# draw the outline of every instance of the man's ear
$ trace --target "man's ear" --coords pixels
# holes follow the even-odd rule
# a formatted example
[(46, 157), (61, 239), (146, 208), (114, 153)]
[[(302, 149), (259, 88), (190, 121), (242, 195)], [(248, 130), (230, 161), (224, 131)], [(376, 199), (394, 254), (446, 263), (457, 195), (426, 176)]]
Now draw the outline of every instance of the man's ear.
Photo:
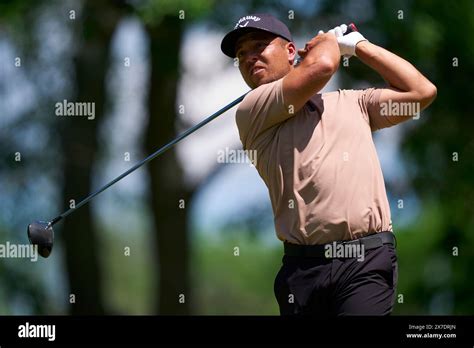
[(285, 46), (286, 51), (287, 49), (288, 56), (288, 60), (292, 66), (296, 57), (297, 52), (295, 44), (293, 42), (288, 42)]

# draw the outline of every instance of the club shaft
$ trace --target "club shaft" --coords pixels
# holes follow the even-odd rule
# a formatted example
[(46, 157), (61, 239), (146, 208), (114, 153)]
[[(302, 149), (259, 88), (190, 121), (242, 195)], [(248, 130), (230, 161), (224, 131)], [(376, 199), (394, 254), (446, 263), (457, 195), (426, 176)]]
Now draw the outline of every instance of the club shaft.
[(199, 129), (231, 108), (241, 102), (248, 92), (236, 99), (213, 114), (196, 125), (190, 128), (168, 143), (120, 175), (82, 200), (72, 208), (51, 220), (48, 224), (49, 227), (55, 224), (73, 212), (87, 203), (93, 198), (105, 190), (131, 173), (143, 165), (155, 158), (169, 149), (177, 143), (192, 133)]

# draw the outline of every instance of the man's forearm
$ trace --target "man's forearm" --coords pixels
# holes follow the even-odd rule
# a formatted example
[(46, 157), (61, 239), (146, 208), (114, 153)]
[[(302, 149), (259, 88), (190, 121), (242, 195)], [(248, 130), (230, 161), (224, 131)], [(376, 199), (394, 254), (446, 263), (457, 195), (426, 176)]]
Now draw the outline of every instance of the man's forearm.
[(429, 98), (425, 98), (436, 93), (436, 87), (415, 68), (412, 64), (400, 57), (381, 47), (366, 41), (360, 41), (356, 47), (356, 54), (359, 59), (379, 73), (387, 82), (390, 86), (404, 92), (408, 92), (425, 104), (429, 103)]
[(338, 68), (340, 60), (340, 53), (335, 35), (329, 34), (322, 34), (314, 37), (307, 43), (305, 49), (299, 50), (298, 53), (303, 60), (297, 67), (292, 69), (283, 79), (283, 84), (282, 84), (284, 99), (287, 106), (292, 106), (295, 111), (300, 110), (313, 95), (321, 90), (327, 83)]

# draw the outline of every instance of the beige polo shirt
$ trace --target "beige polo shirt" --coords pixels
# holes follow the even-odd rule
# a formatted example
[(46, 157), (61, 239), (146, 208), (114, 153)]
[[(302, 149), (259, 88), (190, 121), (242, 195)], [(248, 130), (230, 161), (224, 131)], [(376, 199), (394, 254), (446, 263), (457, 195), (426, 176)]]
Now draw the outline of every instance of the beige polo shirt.
[(281, 240), (297, 244), (322, 244), (334, 241), (355, 239), (375, 232), (392, 231), (391, 217), (381, 169), (372, 137), (372, 131), (392, 125), (389, 118), (380, 115), (378, 102), (381, 90), (372, 88), (364, 90), (344, 90), (314, 95), (300, 111), (292, 113), (285, 105), (282, 90), (282, 79), (261, 86), (248, 93), (237, 109), (236, 121), (244, 150), (254, 151), (257, 171), (268, 188), (272, 206), (277, 237)]

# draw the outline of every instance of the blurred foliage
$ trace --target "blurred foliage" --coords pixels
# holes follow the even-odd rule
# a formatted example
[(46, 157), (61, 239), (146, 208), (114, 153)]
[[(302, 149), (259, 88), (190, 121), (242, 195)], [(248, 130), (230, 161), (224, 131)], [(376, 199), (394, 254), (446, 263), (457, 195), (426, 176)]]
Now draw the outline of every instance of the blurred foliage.
[(135, 2), (136, 11), (143, 20), (145, 24), (152, 24), (156, 25), (159, 24), (164, 16), (175, 16), (183, 20), (186, 20), (186, 24), (190, 20), (195, 20), (210, 12), (215, 3), (215, 0), (195, 0), (191, 1), (187, 0), (145, 0)]
[(222, 239), (218, 242), (212, 238), (206, 237), (204, 232), (198, 232), (196, 237), (193, 241), (194, 246), (192, 254), (192, 281), (194, 286), (195, 307), (193, 313), (199, 315), (279, 315), (279, 310), (274, 295), (273, 286), (275, 277), (281, 265), (282, 247), (270, 247), (264, 243), (237, 231), (226, 230), (221, 232), (233, 237)]
[[(190, 259), (193, 303), (192, 314), (197, 315), (277, 315), (279, 311), (273, 293), (273, 282), (281, 264), (281, 246), (270, 246), (263, 241), (249, 236), (244, 231), (224, 230), (222, 238), (215, 238), (204, 231), (194, 231), (192, 242), (193, 246)], [(157, 295), (153, 290), (149, 269), (156, 269), (156, 265), (150, 264), (151, 257), (146, 235), (142, 233), (136, 234), (132, 241), (127, 234), (103, 226), (102, 231), (103, 235), (104, 253), (100, 255), (102, 263), (107, 271), (104, 275), (104, 297), (107, 307), (113, 309), (112, 314), (151, 315), (153, 311), (150, 304)], [(130, 248), (129, 257), (125, 252), (125, 246)]]
[(229, 236), (229, 235), (233, 236), (238, 235), (247, 238), (251, 241), (258, 242), (258, 239), (262, 239), (264, 233), (267, 233), (267, 226), (273, 226), (273, 214), (271, 208), (271, 206), (262, 204), (251, 204), (253, 208), (246, 212), (236, 213), (227, 219), (226, 223), (219, 227), (222, 231), (222, 235)]
[[(303, 35), (309, 39), (319, 29), (326, 30), (340, 23), (354, 22), (367, 38), (410, 61), (438, 86), (438, 97), (418, 121), (403, 125), (403, 137), (404, 180), (408, 180), (421, 203), (420, 213), (412, 224), (402, 228), (394, 221), (394, 228), (398, 239), (399, 275), (398, 295), (403, 295), (403, 303), (396, 303), (395, 314), (472, 314), (474, 310), (474, 211), (474, 141), (472, 135), (474, 127), (472, 77), (474, 73), (474, 49), (469, 36), (474, 30), (474, 2), (470, 0), (449, 1), (378, 1), (364, 0), (316, 1), (264, 0), (232, 1), (138, 0), (116, 2), (133, 14), (137, 14), (144, 24), (159, 24), (165, 15), (178, 16), (183, 9), (186, 23), (200, 23), (227, 31), (241, 15), (257, 12), (270, 12), (284, 20), (295, 35)], [(11, 187), (0, 191), (3, 206), (14, 203), (22, 210), (7, 224), (2, 220), (1, 241), (19, 238), (16, 232), (24, 222), (24, 214), (45, 209), (44, 201), (33, 202), (42, 192), (31, 188), (29, 180), (38, 181), (38, 172), (54, 183), (59, 176), (50, 166), (58, 163), (54, 131), (47, 130), (52, 118), (45, 119), (45, 105), (51, 102), (42, 73), (52, 66), (63, 68), (70, 62), (67, 56), (50, 62), (38, 58), (42, 41), (35, 35), (40, 14), (47, 13), (51, 17), (59, 17), (54, 1), (1, 1), (0, 6), (0, 32), (3, 38), (12, 41), (17, 54), (22, 56), (27, 80), (34, 88), (38, 103), (0, 130), (0, 159), (2, 183)], [(262, 217), (269, 213), (252, 208), (222, 228), (221, 234), (228, 236), (218, 241), (195, 231), (190, 262), (195, 314), (279, 314), (273, 292), (273, 281), (281, 263), (281, 247), (270, 247), (258, 238)], [(104, 253), (100, 255), (105, 271), (105, 298), (112, 313), (149, 314), (151, 300), (158, 295), (152, 291), (149, 269), (154, 267), (147, 249), (148, 236), (137, 235), (133, 243), (126, 239), (132, 253), (127, 262), (123, 262), (125, 237), (117, 234), (112, 226), (103, 231)], [(39, 277), (47, 262), (35, 264), (29, 272), (25, 266), (3, 260), (0, 264), (0, 314), (18, 313), (17, 303), (24, 303), (33, 313), (52, 313), (57, 311)], [(352, 57), (349, 68), (340, 68), (342, 88), (351, 88), (362, 83), (380, 86), (384, 83), (378, 75)], [(42, 135), (43, 145), (37, 148), (23, 148), (33, 133)], [(16, 164), (11, 161), (11, 153), (19, 149), (26, 158), (41, 158), (41, 161), (26, 161)], [(4, 75), (0, 79), (0, 94), (10, 90)], [(403, 198), (403, 193), (394, 190), (388, 195)], [(234, 256), (234, 247), (239, 247), (240, 256)], [(458, 58), (459, 66), (453, 66), (453, 58)], [(294, 19), (284, 18), (294, 11)], [(458, 161), (453, 160), (454, 151), (459, 155)], [(453, 256), (453, 248), (458, 248), (458, 256)]]
[(36, 2), (36, 4), (27, 1), (9, 0), (3, 0), (0, 4), (0, 23), (8, 23), (9, 27), (14, 23), (23, 23), (21, 19), (24, 19), (24, 15), (32, 9), (36, 8), (36, 6), (40, 1)]
[[(0, 315), (23, 314), (27, 314), (31, 311), (34, 313), (43, 313), (51, 310), (48, 297), (41, 284), (42, 279), (35, 276), (34, 272), (40, 271), (40, 265), (36, 264), (32, 265), (29, 259), (13, 258), (0, 261), (0, 275), (1, 279), (0, 294)], [(7, 239), (11, 243), (18, 243), (14, 238), (8, 237), (4, 228), (0, 227), (0, 242), (3, 244)]]
[(154, 314), (154, 309), (150, 305), (154, 300), (157, 295), (154, 289), (150, 269), (154, 270), (156, 266), (150, 263), (152, 250), (149, 248), (147, 236), (135, 230), (133, 238), (123, 231), (118, 230), (114, 225), (109, 227), (103, 226), (100, 231), (103, 247), (100, 249), (104, 251), (100, 256), (100, 260), (105, 270), (103, 282), (104, 284), (104, 301), (107, 308), (114, 314), (124, 315), (128, 314), (137, 315), (150, 315)]

